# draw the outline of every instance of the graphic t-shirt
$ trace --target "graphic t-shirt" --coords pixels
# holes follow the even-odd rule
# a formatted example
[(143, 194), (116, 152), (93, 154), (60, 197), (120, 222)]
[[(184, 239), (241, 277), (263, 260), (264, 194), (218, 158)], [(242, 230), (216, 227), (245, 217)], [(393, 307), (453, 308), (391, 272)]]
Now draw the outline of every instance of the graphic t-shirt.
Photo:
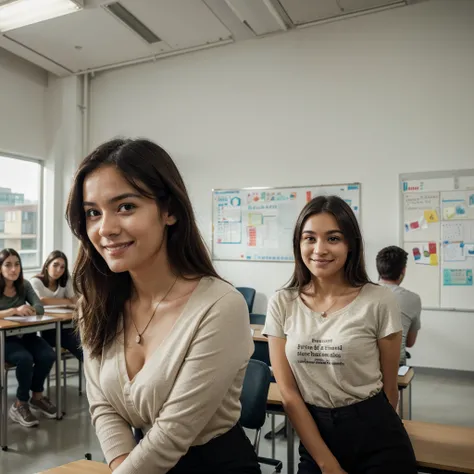
[(331, 408), (345, 406), (362, 401), (378, 393), (383, 387), (377, 340), (402, 330), (400, 311), (394, 296), (389, 289), (376, 285), (366, 284), (354, 301), (345, 307), (323, 318), (320, 313), (309, 309), (295, 291), (285, 290), (279, 291), (270, 299), (263, 333), (270, 336), (286, 338), (286, 355), (304, 401), (315, 406)]

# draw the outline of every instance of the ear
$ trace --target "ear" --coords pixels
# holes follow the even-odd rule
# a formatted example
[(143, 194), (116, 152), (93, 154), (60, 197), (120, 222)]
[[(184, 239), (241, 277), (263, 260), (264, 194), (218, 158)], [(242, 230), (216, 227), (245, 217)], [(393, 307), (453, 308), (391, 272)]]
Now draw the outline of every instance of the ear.
[(166, 212), (165, 211), (163, 218), (164, 216), (164, 224), (169, 226), (173, 225), (177, 222), (177, 218), (173, 215), (171, 215)]

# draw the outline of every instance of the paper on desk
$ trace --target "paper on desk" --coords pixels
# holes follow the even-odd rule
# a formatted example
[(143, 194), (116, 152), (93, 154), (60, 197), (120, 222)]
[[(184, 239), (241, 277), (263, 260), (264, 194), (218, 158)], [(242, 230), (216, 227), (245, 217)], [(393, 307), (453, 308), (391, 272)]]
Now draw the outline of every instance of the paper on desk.
[(35, 322), (46, 321), (54, 319), (53, 317), (41, 315), (35, 315), (33, 316), (14, 316), (3, 318), (6, 320), (8, 320), (16, 322)]
[(404, 366), (400, 366), (398, 370), (398, 374), (399, 376), (403, 376), (406, 375), (410, 368), (409, 366), (403, 365)]

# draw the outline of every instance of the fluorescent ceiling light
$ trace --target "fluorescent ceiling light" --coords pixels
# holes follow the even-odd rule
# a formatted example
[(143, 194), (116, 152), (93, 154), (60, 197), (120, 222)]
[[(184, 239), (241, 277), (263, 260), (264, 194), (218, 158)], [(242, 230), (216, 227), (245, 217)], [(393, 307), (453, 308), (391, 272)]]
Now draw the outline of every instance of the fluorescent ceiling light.
[(4, 4), (0, 1), (0, 32), (4, 32), (43, 21), (78, 11), (83, 8), (83, 0), (14, 0)]

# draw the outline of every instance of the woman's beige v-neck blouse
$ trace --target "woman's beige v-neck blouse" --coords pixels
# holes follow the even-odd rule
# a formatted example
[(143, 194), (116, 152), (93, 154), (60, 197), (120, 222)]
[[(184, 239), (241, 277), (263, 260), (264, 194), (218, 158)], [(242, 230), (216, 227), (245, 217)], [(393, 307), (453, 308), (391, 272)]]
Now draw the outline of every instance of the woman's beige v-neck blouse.
[[(120, 455), (130, 453), (128, 457), (114, 472), (118, 474), (166, 474), (192, 446), (201, 445), (231, 429), (240, 418), (240, 397), (245, 371), (254, 346), (249, 325), (248, 309), (242, 295), (230, 285), (218, 279), (207, 277), (201, 280), (171, 331), (133, 380), (129, 380), (125, 362), (123, 333), (103, 352), (102, 357), (93, 359), (85, 355), (85, 370), (87, 381), (87, 392), (93, 424), (108, 464)], [(146, 433), (144, 439), (136, 446), (130, 426), (143, 429)]]

